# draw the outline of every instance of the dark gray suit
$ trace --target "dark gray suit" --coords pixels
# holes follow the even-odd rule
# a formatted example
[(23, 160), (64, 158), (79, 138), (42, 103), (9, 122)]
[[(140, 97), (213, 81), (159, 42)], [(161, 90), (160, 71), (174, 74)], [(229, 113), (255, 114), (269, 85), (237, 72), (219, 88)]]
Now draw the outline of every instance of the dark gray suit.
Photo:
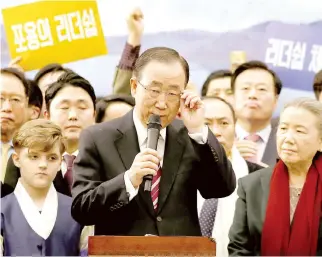
[(261, 161), (266, 164), (270, 166), (274, 166), (278, 157), (277, 149), (276, 144), (276, 135), (278, 124), (279, 123), (274, 120), (271, 125), (272, 125), (272, 129), (266, 145), (264, 153)]
[[(229, 233), (230, 242), (228, 246), (229, 256), (249, 256), (260, 255), (261, 243), (261, 237), (262, 229), (266, 214), (266, 210), (269, 194), (270, 182), (274, 167), (270, 167), (265, 169), (260, 170), (240, 179), (239, 178), (237, 192), (239, 197), (236, 203), (236, 206), (234, 220)], [(322, 227), (320, 222), (319, 236), (318, 241), (318, 248), (317, 255), (322, 255)]]
[(123, 117), (112, 121), (95, 125), (84, 130), (80, 138), (79, 153), (74, 163), (74, 182), (72, 192), (73, 197), (72, 214), (75, 220), (85, 225), (95, 225), (95, 234), (110, 235), (142, 235), (149, 234), (160, 235), (197, 236), (201, 235), (197, 211), (197, 188), (204, 198), (218, 198), (230, 195), (236, 186), (235, 175), (222, 147), (213, 134), (209, 131), (207, 144), (202, 145), (197, 143), (189, 137), (186, 129), (181, 121), (175, 121), (167, 127), (167, 131), (158, 206), (157, 212), (153, 210), (152, 200), (149, 192), (144, 192), (141, 184), (138, 195), (129, 201), (124, 182), (124, 172), (130, 168), (135, 157), (140, 152), (137, 135), (133, 120), (133, 112), (131, 111)]

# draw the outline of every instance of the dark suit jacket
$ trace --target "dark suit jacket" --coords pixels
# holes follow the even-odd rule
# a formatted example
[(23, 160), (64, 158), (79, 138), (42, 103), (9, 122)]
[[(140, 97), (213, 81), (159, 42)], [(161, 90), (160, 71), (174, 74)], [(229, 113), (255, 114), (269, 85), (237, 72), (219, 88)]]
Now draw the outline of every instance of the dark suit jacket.
[(1, 186), (1, 197), (4, 197), (9, 194), (13, 192), (16, 185), (19, 177), (20, 177), (20, 169), (15, 166), (13, 162), (12, 156), (10, 156), (8, 160), (4, 181)]
[(154, 212), (150, 192), (144, 192), (142, 183), (139, 189), (139, 193), (130, 202), (126, 189), (124, 179), (124, 172), (130, 168), (135, 157), (140, 151), (137, 135), (133, 120), (133, 112), (131, 111), (123, 117), (112, 121), (95, 125), (84, 130), (80, 138), (79, 153), (74, 163), (75, 177), (72, 192), (73, 197), (72, 214), (75, 220), (84, 225), (95, 225), (95, 234), (116, 235), (143, 235), (147, 234), (162, 235), (177, 235), (196, 236), (201, 235), (197, 211), (197, 188), (205, 199), (229, 196), (234, 190), (236, 185), (235, 176), (230, 163), (226, 157), (224, 150), (215, 137), (209, 130), (208, 144), (198, 144), (188, 136), (187, 130), (181, 121), (176, 120), (167, 127), (164, 160), (160, 185), (158, 209)]
[[(274, 166), (253, 173), (245, 177), (241, 178), (238, 182), (238, 188), (237, 192), (239, 197), (236, 203), (236, 206), (234, 220), (229, 233), (230, 242), (228, 246), (229, 256), (249, 256), (260, 255), (261, 243), (261, 237), (262, 229), (266, 214), (266, 210), (269, 194), (270, 182)], [(322, 227), (320, 222), (318, 249), (317, 255), (322, 255)]]
[(256, 171), (265, 168), (261, 166), (255, 163), (254, 163), (247, 161), (246, 162), (246, 163), (248, 167), (249, 174)]
[[(13, 192), (20, 176), (20, 170), (19, 168), (15, 166), (12, 157), (12, 155), (8, 160), (5, 178), (4, 183), (1, 188), (1, 197), (3, 197)], [(71, 193), (67, 183), (63, 178), (62, 173), (60, 170), (57, 174), (53, 183), (57, 191), (62, 194), (69, 196), (71, 196)]]
[(275, 118), (272, 122), (272, 129), (267, 143), (266, 146), (262, 159), (262, 162), (270, 166), (275, 166), (277, 158), (278, 158), (276, 143), (276, 135), (278, 124), (278, 122)]

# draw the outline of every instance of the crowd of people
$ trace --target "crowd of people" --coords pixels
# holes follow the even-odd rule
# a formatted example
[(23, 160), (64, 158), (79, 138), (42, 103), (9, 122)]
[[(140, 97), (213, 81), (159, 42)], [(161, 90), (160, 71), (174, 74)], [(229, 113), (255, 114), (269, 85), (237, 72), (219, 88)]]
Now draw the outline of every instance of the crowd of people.
[[(312, 88), (317, 99), (301, 98), (289, 102), (277, 118), (272, 118), (283, 85), (277, 74), (264, 63), (256, 60), (242, 62), (228, 70), (213, 71), (205, 81), (200, 94), (189, 78), (189, 65), (178, 49), (163, 47), (150, 48), (140, 54), (141, 41), (143, 34), (143, 13), (136, 8), (128, 17), (129, 34), (119, 63), (116, 68), (112, 95), (96, 97), (93, 85), (78, 73), (59, 64), (49, 64), (38, 71), (33, 79), (27, 78), (17, 59), (1, 70), (1, 154), (2, 158), (1, 181), (1, 252), (4, 256), (19, 255), (69, 256), (88, 255), (88, 237), (93, 235), (164, 236), (204, 236), (216, 239), (216, 256), (291, 255), (322, 255), (322, 225), (320, 221), (322, 202), (322, 72), (317, 72)], [(152, 114), (160, 116), (161, 128), (156, 150), (147, 148), (147, 125)], [(145, 175), (153, 175), (151, 192), (143, 190)]]

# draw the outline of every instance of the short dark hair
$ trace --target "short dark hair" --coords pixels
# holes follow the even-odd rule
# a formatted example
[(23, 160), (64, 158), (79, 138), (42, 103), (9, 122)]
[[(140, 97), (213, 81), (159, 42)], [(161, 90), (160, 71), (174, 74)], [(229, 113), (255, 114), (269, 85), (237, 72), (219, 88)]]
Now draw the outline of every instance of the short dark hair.
[(121, 95), (114, 94), (116, 95), (110, 95), (106, 97), (101, 99), (100, 101), (96, 103), (96, 115), (95, 119), (96, 123), (101, 123), (105, 115), (106, 108), (112, 103), (115, 102), (122, 102), (127, 104), (133, 107), (135, 104), (135, 100), (132, 96), (126, 95)]
[(316, 73), (315, 78), (314, 76), (313, 89), (317, 100), (318, 98), (319, 100), (319, 95), (321, 94), (322, 90), (322, 70), (320, 70), (320, 71)]
[(29, 92), (29, 100), (28, 104), (34, 106), (35, 106), (41, 109), (43, 104), (43, 96), (41, 91), (39, 87), (35, 81), (30, 79), (28, 79), (29, 87), (30, 91)]
[(139, 78), (142, 71), (146, 65), (152, 61), (164, 62), (168, 62), (179, 61), (182, 66), (186, 76), (185, 85), (186, 86), (189, 80), (189, 65), (187, 61), (175, 50), (170, 48), (164, 47), (156, 47), (148, 49), (141, 54), (134, 65), (133, 76)]
[(64, 72), (68, 71), (72, 71), (69, 69), (64, 67), (60, 64), (56, 63), (53, 63), (49, 64), (40, 69), (36, 74), (34, 78), (35, 83), (37, 83), (38, 84), (41, 78), (45, 76), (47, 74), (53, 72), (64, 71)]
[(18, 69), (10, 67), (6, 68), (2, 68), (1, 70), (1, 74), (9, 74), (17, 78), (22, 82), (24, 89), (24, 91), (26, 96), (28, 98), (30, 89), (29, 88), (29, 84), (26, 77), (25, 77), (24, 73), (20, 72)]
[(50, 109), (50, 105), (52, 101), (58, 92), (64, 88), (70, 86), (81, 88), (85, 90), (89, 95), (90, 96), (93, 103), (94, 108), (95, 110), (95, 104), (96, 98), (94, 89), (88, 80), (87, 80), (76, 73), (72, 71), (66, 71), (65, 73), (61, 75), (57, 81), (51, 84), (50, 84), (45, 93), (45, 102), (48, 113)]
[(239, 65), (233, 74), (231, 82), (231, 87), (234, 93), (235, 87), (235, 82), (238, 76), (242, 73), (247, 70), (257, 69), (266, 71), (272, 75), (273, 77), (274, 84), (275, 88), (275, 94), (278, 95), (279, 95), (282, 89), (282, 82), (278, 76), (273, 70), (269, 69), (267, 65), (264, 63), (263, 62), (254, 60), (255, 61), (250, 61)]
[(228, 106), (231, 111), (233, 118), (234, 122), (238, 121), (237, 120), (235, 111), (233, 107), (229, 102), (224, 99), (220, 97), (214, 96), (206, 96), (201, 98), (203, 99), (201, 100), (216, 100), (220, 101), (224, 103)]
[(212, 80), (224, 78), (228, 77), (232, 77), (232, 72), (229, 70), (219, 70), (212, 72), (207, 78), (202, 87), (202, 93), (201, 91), (202, 96), (206, 96), (209, 88), (209, 85)]

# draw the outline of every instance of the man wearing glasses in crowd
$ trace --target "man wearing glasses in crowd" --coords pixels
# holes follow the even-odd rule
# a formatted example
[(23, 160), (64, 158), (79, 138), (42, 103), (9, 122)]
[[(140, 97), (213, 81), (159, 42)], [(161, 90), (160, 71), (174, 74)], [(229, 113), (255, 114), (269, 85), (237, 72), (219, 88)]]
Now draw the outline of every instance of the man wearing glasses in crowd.
[[(123, 117), (85, 129), (81, 136), (78, 155), (74, 164), (74, 172), (75, 176), (72, 192), (73, 197), (72, 214), (74, 218), (82, 224), (90, 224), (95, 225), (95, 235), (176, 235), (197, 236), (201, 235), (197, 211), (197, 189), (204, 198), (218, 198), (230, 195), (235, 189), (235, 175), (222, 147), (212, 133), (204, 124), (204, 106), (197, 94), (185, 89), (189, 79), (189, 66), (185, 59), (172, 49), (161, 47), (148, 49), (140, 56), (135, 65), (131, 82), (131, 92), (136, 102), (135, 109)], [(160, 115), (162, 127), (158, 141), (157, 151), (146, 148), (147, 136), (147, 124), (151, 114)], [(143, 176), (152, 174), (154, 178), (151, 192), (144, 191)], [(180, 107), (182, 122), (175, 119)]]

